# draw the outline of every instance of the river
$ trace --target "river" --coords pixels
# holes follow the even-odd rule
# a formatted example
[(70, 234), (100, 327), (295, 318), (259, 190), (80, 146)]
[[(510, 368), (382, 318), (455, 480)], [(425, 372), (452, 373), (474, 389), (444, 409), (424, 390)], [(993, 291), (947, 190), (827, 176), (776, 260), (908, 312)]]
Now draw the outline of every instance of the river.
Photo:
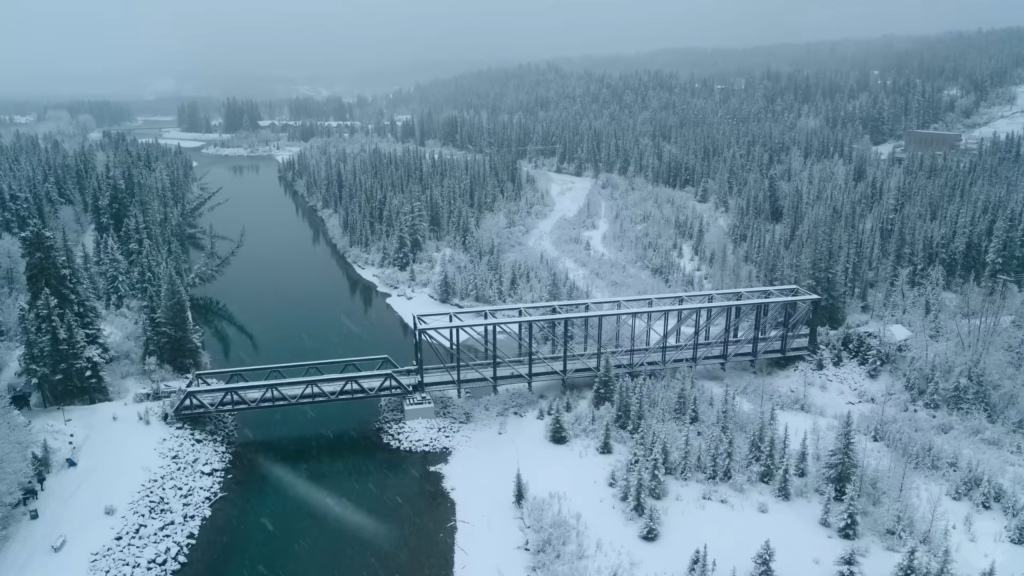
[[(450, 575), (453, 571), (455, 505), (442, 486), (442, 477), (430, 469), (444, 460), (441, 455), (398, 452), (384, 445), (371, 428), (378, 412), (376, 400), (242, 413), (237, 416), (238, 440), (222, 497), (215, 503), (179, 576)], [(220, 367), (387, 354), (400, 364), (412, 363), (412, 332), (385, 303), (385, 296), (360, 277), (326, 240), (319, 220), (301, 199), (286, 192), (277, 180), (277, 162), (269, 157), (213, 157), (193, 150), (196, 170), (210, 186), (221, 188), (224, 203), (207, 218), (222, 235), (235, 236), (244, 228), (247, 242), (227, 272), (204, 292), (224, 302), (255, 337), (255, 347), (244, 338), (234, 338), (228, 350), (208, 340), (213, 367)], [(359, 513), (343, 513), (351, 504)]]

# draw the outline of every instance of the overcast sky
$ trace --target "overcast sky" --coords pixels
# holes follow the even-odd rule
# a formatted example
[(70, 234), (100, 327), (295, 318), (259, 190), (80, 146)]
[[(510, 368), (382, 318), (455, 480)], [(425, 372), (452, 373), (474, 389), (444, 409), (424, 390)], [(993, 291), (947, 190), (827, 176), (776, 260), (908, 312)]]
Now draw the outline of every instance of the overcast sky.
[(0, 5), (0, 96), (99, 94), (141, 95), (162, 92), (242, 92), (303, 83), (350, 90), (371, 82), (416, 80), (432, 73), (448, 74), (462, 69), (563, 56), (633, 52), (673, 47), (704, 46), (736, 46), (899, 33), (917, 34), (955, 29), (1024, 25), (1024, 0), (336, 0), (1, 0)]

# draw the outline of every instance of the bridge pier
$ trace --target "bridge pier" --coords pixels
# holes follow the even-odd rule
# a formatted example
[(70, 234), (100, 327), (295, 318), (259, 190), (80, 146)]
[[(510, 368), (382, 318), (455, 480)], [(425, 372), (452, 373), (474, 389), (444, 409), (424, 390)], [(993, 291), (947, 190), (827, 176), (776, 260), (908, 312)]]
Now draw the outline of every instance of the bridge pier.
[(435, 412), (434, 405), (431, 396), (425, 392), (422, 392), (403, 397), (403, 403), (404, 419), (406, 422), (413, 420), (435, 418)]

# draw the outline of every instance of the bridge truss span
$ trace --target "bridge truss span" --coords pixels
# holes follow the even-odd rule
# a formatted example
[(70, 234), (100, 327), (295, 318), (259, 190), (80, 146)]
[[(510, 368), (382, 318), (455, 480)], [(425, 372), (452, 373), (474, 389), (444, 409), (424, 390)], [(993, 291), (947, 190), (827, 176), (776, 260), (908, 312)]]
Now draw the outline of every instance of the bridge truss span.
[(816, 347), (816, 331), (809, 321), (820, 297), (794, 285), (772, 287), (474, 308), (414, 316), (414, 366), (399, 367), (388, 355), (214, 370), (195, 372), (179, 394), (174, 414), (186, 416), (348, 400), (401, 396), (435, 390), (491, 387), (496, 391), (500, 384), (554, 380), (566, 381), (595, 374), (604, 367), (629, 372), (803, 355)]
[(529, 384), (538, 379), (568, 379), (599, 371), (603, 362), (610, 362), (613, 369), (630, 371), (802, 355), (814, 344), (814, 332), (807, 322), (819, 297), (795, 285), (759, 288), (489, 307), (417, 315), (414, 319), (416, 358), (422, 384), (428, 388), (433, 381), (447, 379), (458, 387), (488, 385), (496, 388), (500, 382), (521, 381)]

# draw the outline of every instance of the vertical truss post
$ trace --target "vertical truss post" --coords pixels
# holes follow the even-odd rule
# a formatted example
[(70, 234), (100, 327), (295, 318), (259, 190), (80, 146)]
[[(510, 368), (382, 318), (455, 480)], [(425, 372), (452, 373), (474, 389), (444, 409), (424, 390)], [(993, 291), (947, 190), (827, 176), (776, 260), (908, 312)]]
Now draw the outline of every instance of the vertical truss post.
[(497, 333), (496, 334), (497, 325), (491, 325), (491, 342), (492, 348), (491, 352), (492, 364), (492, 382), (493, 392), (497, 395), (498, 389), (498, 368)]
[(783, 326), (780, 345), (780, 352), (784, 357), (787, 353), (789, 341), (790, 329), (791, 308), (790, 303), (784, 304)]
[(528, 366), (527, 370), (528, 386), (529, 389), (532, 393), (533, 364), (534, 354), (533, 335), (534, 329), (533, 331), (534, 323), (530, 321), (527, 326), (528, 330)]
[(751, 343), (751, 355), (752, 359), (756, 359), (758, 356), (758, 347), (761, 327), (762, 313), (762, 305), (755, 305), (754, 316), (754, 328), (753, 337)]
[[(461, 376), (461, 345), (456, 345), (455, 349), (456, 361), (456, 380), (457, 394), (461, 399), (461, 391), (462, 387)], [(461, 343), (461, 328), (455, 328), (455, 335), (459, 343)]]
[[(710, 337), (711, 323), (712, 311), (709, 307), (706, 311), (705, 328), (705, 334), (704, 338), (706, 342), (711, 340), (711, 335)], [(712, 294), (708, 296), (708, 304), (712, 303), (714, 299), (714, 295)]]
[(679, 344), (681, 340), (682, 309), (676, 312), (675, 344)]
[(417, 387), (419, 392), (425, 392), (424, 371), (424, 362), (422, 352), (421, 332), (418, 328), (418, 317), (414, 315), (414, 355), (416, 364), (417, 380)]
[(698, 309), (695, 315), (695, 324), (692, 347), (692, 360), (695, 365), (698, 357), (698, 350), (701, 328), (701, 313)]
[[(489, 345), (489, 331), (486, 325), (483, 328), (483, 335), (484, 339), (483, 346), (483, 360), (486, 361), (487, 360)], [(488, 311), (485, 310), (483, 313), (483, 318), (485, 321), (488, 320)]]
[(630, 324), (631, 329), (630, 334), (629, 363), (631, 372), (635, 368), (634, 363), (634, 353), (636, 346), (636, 326), (637, 314), (630, 314), (631, 319)]
[(816, 354), (818, 350), (818, 323), (819, 301), (815, 300), (812, 304), (810, 317), (807, 322), (809, 327), (808, 348), (812, 353)]
[(740, 330), (742, 307), (740, 306), (734, 306), (734, 312), (735, 316), (734, 317), (732, 338), (737, 339), (739, 338), (739, 330)]
[[(449, 328), (448, 332), (449, 352), (449, 356), (448, 361), (449, 363), (453, 362), (455, 358), (454, 347), (457, 345), (454, 337), (455, 335), (453, 329)], [(454, 322), (454, 318), (452, 313), (448, 313), (448, 321), (449, 325)]]
[[(584, 319), (584, 331), (583, 346), (582, 351), (585, 355), (588, 349), (589, 333), (589, 317)], [(584, 305), (584, 312), (589, 314), (590, 310), (590, 304), (588, 303)]]
[(569, 337), (568, 332), (569, 320), (565, 319), (563, 322), (563, 348), (562, 353), (562, 379), (564, 385), (568, 374), (567, 364), (568, 358)]
[[(620, 348), (621, 316), (617, 314), (615, 316), (615, 330), (614, 347), (617, 353)], [(621, 310), (621, 302), (616, 302), (616, 311)]]
[[(652, 323), (653, 319), (651, 311), (647, 315), (646, 329), (645, 348), (649, 348), (651, 341)], [(653, 308), (654, 303), (653, 299), (649, 299), (648, 308)]]
[(725, 327), (722, 348), (722, 359), (726, 361), (729, 357), (729, 348), (731, 336), (732, 324), (732, 307), (728, 307), (725, 312)]
[(597, 357), (596, 368), (599, 372), (601, 368), (602, 354), (602, 336), (603, 320), (603, 316), (599, 316), (597, 319)]
[(662, 368), (665, 367), (667, 360), (667, 349), (669, 338), (668, 332), (669, 322), (669, 312), (662, 312), (663, 319), (662, 340), (661, 363)]
[[(517, 323), (517, 358), (522, 358), (523, 354), (522, 346), (523, 332), (523, 324), (521, 321)], [(518, 311), (518, 317), (521, 318), (523, 317), (523, 310), (521, 307)]]

